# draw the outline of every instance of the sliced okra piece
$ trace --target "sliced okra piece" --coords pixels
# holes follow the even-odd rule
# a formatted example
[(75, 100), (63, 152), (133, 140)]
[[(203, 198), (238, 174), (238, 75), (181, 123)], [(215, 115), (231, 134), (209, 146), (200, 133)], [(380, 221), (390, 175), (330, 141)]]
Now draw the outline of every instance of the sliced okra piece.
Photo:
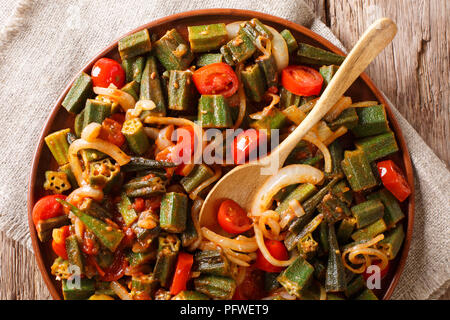
[(65, 245), (69, 264), (78, 267), (80, 274), (84, 274), (84, 262), (80, 247), (79, 247), (76, 235), (71, 235), (65, 239)]
[(226, 45), (228, 48), (234, 62), (236, 63), (240, 63), (246, 60), (252, 56), (256, 50), (256, 48), (251, 39), (245, 34), (238, 34), (235, 38), (229, 41)]
[(331, 156), (332, 164), (332, 174), (337, 175), (337, 174), (341, 174), (343, 173), (341, 167), (341, 162), (343, 159), (344, 151), (341, 145), (338, 140), (335, 140), (334, 142), (329, 145), (329, 151)]
[(314, 267), (303, 258), (300, 256), (280, 274), (277, 279), (280, 283), (286, 290), (290, 294), (300, 297), (302, 290), (309, 286), (312, 280), (314, 271)]
[(334, 64), (335, 65), (341, 65), (345, 58), (345, 57), (333, 53), (327, 50), (321, 49), (304, 43), (300, 43), (298, 48), (297, 53), (298, 62), (303, 63), (311, 64), (328, 65)]
[[(284, 243), (286, 247), (289, 251), (293, 250), (298, 243), (306, 238), (313, 232), (318, 228), (323, 220), (323, 216), (324, 215), (320, 214), (316, 216), (303, 227), (301, 231), (297, 233), (289, 232), (284, 241)], [(309, 243), (314, 245), (313, 241), (309, 241)], [(307, 240), (305, 244), (309, 244)], [(313, 249), (315, 250), (317, 247)]]
[(291, 30), (286, 29), (280, 32), (281, 35), (284, 39), (286, 43), (288, 48), (288, 52), (291, 53), (297, 50), (298, 48), (298, 43), (295, 38), (290, 31)]
[(280, 99), (279, 106), (281, 110), (283, 110), (289, 107), (295, 105), (293, 106), (297, 107), (300, 105), (301, 100), (301, 96), (296, 95), (292, 93), (288, 90), (283, 87), (280, 90)]
[(228, 104), (225, 99), (222, 95), (202, 95), (199, 101), (198, 110), (198, 119), (202, 127), (207, 128), (215, 127), (216, 128), (225, 128), (233, 126), (230, 110)]
[(356, 226), (356, 219), (351, 217), (347, 217), (342, 220), (338, 228), (337, 233), (337, 237), (339, 242), (341, 243), (345, 243), (348, 241)]
[(63, 165), (69, 162), (68, 159), (68, 153), (69, 145), (67, 141), (67, 134), (70, 133), (70, 129), (63, 129), (46, 136), (44, 139), (47, 145), (58, 165)]
[(384, 213), (384, 206), (380, 200), (368, 200), (358, 204), (352, 207), (351, 208), (352, 215), (355, 217), (358, 229), (365, 227), (383, 217)]
[(370, 194), (366, 198), (373, 200), (377, 199), (381, 200), (385, 208), (384, 213), (383, 220), (387, 223), (388, 228), (392, 228), (394, 226), (405, 217), (404, 213), (403, 213), (399, 203), (397, 199), (386, 189), (381, 190)]
[(208, 179), (212, 177), (214, 174), (213, 170), (211, 169), (207, 166), (203, 164), (199, 164), (201, 165), (196, 165), (192, 171), (187, 176), (183, 177), (180, 181), (180, 183), (188, 194), (191, 192), (203, 182)]
[(108, 117), (110, 116), (111, 112), (111, 103), (106, 102), (94, 99), (88, 99), (84, 110), (83, 125), (83, 129), (89, 124), (93, 122), (100, 124)]
[(187, 207), (188, 199), (186, 195), (181, 193), (171, 192), (163, 195), (161, 203), (160, 214), (160, 225), (162, 229), (172, 233), (180, 233), (184, 231), (186, 227), (187, 213)]
[(213, 50), (218, 49), (225, 43), (227, 42), (228, 34), (224, 23), (220, 23), (216, 24), (194, 26), (189, 26), (188, 30), (190, 46), (193, 52), (205, 52)]
[(122, 133), (123, 133), (132, 152), (138, 155), (142, 155), (147, 151), (150, 146), (149, 139), (145, 132), (144, 133), (144, 128), (142, 122), (137, 118), (126, 120), (123, 124), (122, 129)]
[(166, 70), (184, 70), (188, 68), (194, 58), (194, 56), (188, 44), (180, 34), (175, 29), (171, 29), (166, 32), (166, 34), (154, 43), (154, 51), (156, 56)]
[(159, 282), (154, 279), (152, 274), (145, 274), (141, 275), (136, 275), (132, 276), (131, 283), (131, 296), (136, 295), (142, 292), (146, 294), (151, 297), (154, 295), (159, 286)]
[(337, 118), (330, 123), (329, 124), (330, 129), (334, 131), (338, 129), (339, 127), (343, 126), (347, 128), (347, 129), (351, 129), (358, 125), (358, 115), (356, 111), (356, 108), (351, 107), (346, 109), (337, 117)]
[(345, 271), (336, 235), (335, 230), (334, 224), (328, 224), (328, 232), (329, 252), (327, 268), (325, 284), (325, 288), (327, 292), (340, 292), (346, 290), (346, 282)]
[(234, 66), (235, 64), (232, 54), (228, 46), (227, 45), (223, 45), (220, 49), (220, 53), (222, 54), (224, 62), (230, 65), (230, 66)]
[(317, 208), (320, 212), (324, 214), (324, 220), (330, 223), (335, 223), (351, 215), (351, 211), (344, 202), (342, 202), (339, 198), (334, 196), (331, 192), (324, 196), (322, 201)]
[(133, 209), (131, 200), (130, 200), (126, 194), (127, 193), (122, 193), (120, 202), (117, 205), (118, 210), (127, 226), (131, 226), (136, 220), (138, 216), (135, 210)]
[(263, 56), (256, 59), (257, 64), (259, 65), (264, 75), (264, 78), (266, 82), (267, 88), (277, 87), (278, 85), (278, 73), (276, 63), (273, 55), (269, 55), (271, 56)]
[(126, 165), (121, 167), (121, 168), (124, 172), (145, 171), (143, 170), (156, 169), (154, 170), (168, 168), (177, 166), (174, 163), (166, 161), (160, 161), (151, 159), (147, 159), (142, 157), (131, 157), (130, 161)]
[(152, 260), (155, 260), (156, 256), (156, 251), (154, 250), (149, 250), (151, 251), (141, 252), (132, 252), (132, 251), (129, 253), (127, 258), (130, 266), (134, 267), (146, 264), (147, 263)]
[(81, 278), (80, 277), (79, 282), (75, 281), (63, 279), (62, 285), (62, 289), (64, 300), (83, 300), (88, 298), (95, 293), (95, 279)]
[(309, 261), (315, 256), (318, 250), (319, 246), (318, 242), (314, 239), (311, 233), (309, 233), (304, 237), (298, 240), (297, 244), (297, 248), (299, 252), (300, 255), (305, 259)]
[(139, 197), (149, 197), (153, 196), (160, 195), (166, 192), (165, 186), (165, 182), (159, 177), (152, 174), (149, 175), (138, 177), (127, 182), (123, 187), (125, 190), (127, 196), (132, 198)]
[(359, 229), (352, 234), (351, 237), (354, 241), (359, 241), (372, 239), (374, 237), (387, 230), (387, 228), (386, 224), (383, 219), (380, 219), (363, 228)]
[(194, 260), (195, 270), (200, 272), (203, 274), (208, 274), (222, 276), (231, 276), (231, 269), (230, 264), (227, 258), (218, 250), (208, 250), (204, 251), (200, 251), (195, 254)]
[(199, 56), (196, 61), (196, 65), (198, 68), (214, 63), (218, 63), (223, 62), (223, 55), (220, 53), (206, 53)]
[(74, 113), (79, 113), (82, 109), (85, 103), (86, 99), (92, 96), (93, 92), (93, 83), (91, 78), (87, 73), (82, 72), (74, 82), (62, 103), (63, 107), (68, 111)]
[(185, 291), (182, 291), (172, 298), (172, 300), (209, 300), (209, 297), (206, 295), (202, 293), (195, 291), (183, 290)]
[(122, 60), (122, 65), (126, 75), (126, 82), (130, 82), (135, 81), (139, 84), (141, 82), (142, 74), (145, 66), (146, 60), (147, 59), (143, 56), (139, 56), (131, 58)]
[(153, 276), (155, 280), (159, 281), (162, 287), (167, 288), (170, 284), (176, 265), (178, 253), (180, 249), (180, 240), (175, 234), (169, 234), (164, 236), (160, 236), (158, 239), (159, 244), (158, 247), (158, 251), (156, 261), (154, 268)]
[(267, 39), (272, 39), (273, 37), (272, 33), (268, 30), (266, 26), (260, 22), (257, 18), (254, 18), (249, 21), (245, 21), (240, 25), (239, 34), (244, 34), (246, 35), (255, 43), (258, 36), (260, 36)]
[(192, 73), (190, 70), (184, 71), (175, 70), (171, 70), (169, 79), (168, 88), (168, 108), (172, 110), (183, 111), (187, 111), (191, 109), (194, 96), (194, 88), (192, 78)]
[(154, 56), (148, 56), (145, 65), (142, 75), (140, 85), (140, 95), (139, 100), (151, 100), (156, 104), (156, 108), (152, 110), (146, 110), (142, 112), (140, 118), (144, 120), (146, 116), (151, 114), (156, 115), (165, 116), (166, 112), (166, 101), (162, 90), (160, 78), (157, 67), (156, 60)]
[(377, 182), (373, 174), (372, 169), (368, 160), (363, 151), (359, 149), (353, 151), (344, 151), (344, 160), (341, 161), (341, 167), (346, 176), (349, 183), (353, 191), (358, 192), (367, 190), (376, 186)]
[(377, 296), (375, 295), (371, 289), (366, 288), (366, 289), (361, 292), (361, 294), (360, 294), (353, 299), (357, 300), (378, 300)]
[(121, 90), (131, 95), (137, 102), (139, 99), (140, 86), (138, 82), (134, 80), (130, 81), (132, 82), (129, 82), (122, 87)]
[(194, 279), (195, 290), (206, 295), (212, 299), (229, 300), (232, 298), (236, 289), (236, 284), (235, 280), (229, 277), (220, 276), (212, 275), (202, 275), (199, 277)]
[(56, 194), (60, 194), (72, 188), (71, 184), (69, 181), (68, 177), (65, 172), (57, 171), (46, 171), (45, 174), (46, 180), (44, 184), (44, 188), (45, 190), (49, 190)]
[(286, 116), (280, 111), (275, 107), (274, 107), (262, 117), (262, 118), (251, 123), (250, 126), (251, 127), (257, 130), (265, 130), (268, 136), (270, 137), (271, 131), (271, 129), (281, 129), (284, 125), (286, 120)]
[(281, 215), (282, 215), (286, 212), (285, 211), (289, 209), (289, 202), (295, 199), (296, 200), (300, 203), (302, 203), (312, 196), (318, 191), (316, 187), (312, 184), (308, 183), (304, 183), (299, 185), (286, 196), (285, 196), (283, 200), (278, 206), (275, 210), (275, 211)]
[(71, 186), (75, 189), (78, 188), (78, 185), (75, 177), (71, 169), (70, 163), (66, 163), (68, 164), (63, 165), (58, 168), (58, 171), (63, 172), (65, 173)]
[(81, 137), (81, 133), (84, 127), (84, 112), (85, 112), (84, 108), (81, 112), (76, 115), (74, 122), (74, 130), (75, 136), (79, 138)]
[(126, 36), (118, 41), (118, 50), (122, 60), (127, 59), (144, 54), (150, 52), (152, 48), (151, 41), (149, 33), (147, 29), (144, 29), (127, 36)]
[(279, 275), (279, 273), (273, 272), (265, 272), (264, 275), (264, 288), (265, 292), (272, 292), (272, 291), (281, 287), (281, 285), (278, 281), (277, 278)]
[(336, 196), (337, 197), (348, 206), (350, 206), (353, 200), (353, 192), (348, 185), (345, 180), (340, 180), (331, 190), (332, 194)]
[(52, 237), (52, 232), (54, 228), (59, 228), (63, 226), (71, 224), (70, 223), (70, 221), (67, 215), (61, 215), (63, 216), (59, 216), (43, 220), (39, 220), (36, 226), (36, 230), (40, 241), (43, 242), (49, 241)]
[(248, 65), (244, 70), (241, 71), (241, 77), (245, 90), (247, 96), (252, 100), (256, 102), (262, 101), (263, 96), (266, 90), (266, 85), (264, 81), (264, 75), (261, 68), (258, 64)]
[(321, 74), (324, 81), (323, 89), (323, 91), (326, 87), (330, 82), (333, 76), (335, 75), (339, 68), (339, 66), (333, 65), (325, 65), (319, 68), (319, 73)]
[(350, 298), (354, 296), (360, 292), (364, 289), (366, 285), (366, 281), (362, 275), (358, 275), (352, 279), (348, 282), (345, 290), (344, 293), (347, 298)]
[(377, 105), (373, 106), (360, 108), (355, 108), (358, 116), (358, 125), (351, 129), (351, 130), (356, 137), (364, 137), (371, 136), (387, 132), (389, 132), (389, 128), (386, 111), (384, 105)]
[(376, 160), (396, 152), (399, 150), (395, 137), (394, 133), (391, 131), (375, 136), (368, 137), (361, 139), (355, 141), (356, 147), (363, 150), (369, 162)]
[(386, 253), (389, 260), (394, 260), (399, 251), (402, 245), (405, 236), (402, 225), (399, 225), (393, 229), (389, 230), (385, 235), (384, 239), (378, 243), (378, 247), (382, 249)]
[(115, 185), (120, 179), (120, 166), (116, 163), (113, 164), (110, 158), (108, 158), (95, 162), (91, 162), (89, 165), (89, 181), (90, 185), (97, 187), (102, 188), (105, 193), (109, 193)]

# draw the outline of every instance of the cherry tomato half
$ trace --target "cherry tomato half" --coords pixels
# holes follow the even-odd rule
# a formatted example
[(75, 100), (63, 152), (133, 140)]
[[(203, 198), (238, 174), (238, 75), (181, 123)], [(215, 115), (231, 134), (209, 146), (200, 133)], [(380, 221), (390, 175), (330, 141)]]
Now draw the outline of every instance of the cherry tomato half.
[(121, 131), (122, 129), (122, 125), (118, 122), (110, 118), (106, 118), (102, 123), (102, 126), (100, 134), (100, 138), (104, 140), (106, 140), (119, 147), (120, 147), (124, 144), (125, 140), (125, 136), (123, 135)]
[(119, 279), (124, 275), (128, 262), (126, 261), (124, 253), (119, 250), (117, 250), (114, 255), (114, 259), (111, 265), (107, 268), (103, 269), (104, 273), (105, 274), (101, 276), (101, 280), (106, 281), (115, 281)]
[(180, 292), (186, 289), (186, 284), (190, 277), (190, 271), (193, 264), (193, 255), (183, 252), (179, 252), (178, 258), (176, 267), (172, 283), (170, 288), (170, 292), (172, 295), (176, 295)]
[(222, 95), (225, 97), (230, 97), (237, 91), (238, 87), (238, 79), (234, 71), (228, 64), (224, 63), (213, 63), (200, 68), (193, 73), (193, 80), (196, 87), (200, 94), (213, 94)]
[(107, 88), (112, 82), (119, 90), (125, 83), (125, 73), (121, 65), (116, 61), (112, 59), (106, 58), (102, 58), (97, 60), (92, 68), (91, 75), (93, 82), (94, 87), (95, 86)]
[(411, 194), (411, 190), (400, 168), (398, 168), (392, 160), (385, 160), (377, 163), (378, 171), (383, 184), (401, 203)]
[(235, 234), (239, 234), (244, 232), (248, 230), (252, 227), (252, 222), (250, 218), (248, 218), (246, 211), (237, 203), (231, 199), (227, 199), (222, 202), (219, 208), (218, 215), (218, 222), (222, 229), (229, 233)]
[(289, 66), (282, 70), (282, 77), (281, 81), (283, 86), (289, 91), (297, 95), (306, 96), (318, 95), (321, 90), (323, 82), (323, 78), (319, 72), (312, 68), (304, 66), (292, 65), (294, 66)]
[(44, 220), (55, 217), (60, 216), (64, 214), (63, 206), (58, 202), (57, 203), (56, 199), (66, 199), (66, 196), (61, 194), (57, 194), (55, 195), (51, 195), (43, 197), (35, 204), (32, 213), (32, 218), (35, 225), (36, 226), (40, 220)]
[[(286, 248), (283, 243), (284, 242), (267, 239), (264, 242), (270, 254), (275, 258), (279, 260), (287, 260), (289, 256), (288, 257), (288, 252)], [(272, 265), (263, 255), (259, 249), (257, 252), (257, 256), (255, 264), (255, 267), (261, 270), (268, 272), (280, 272), (285, 268)]]
[(68, 259), (65, 242), (67, 237), (70, 235), (70, 230), (69, 226), (63, 226), (63, 227), (56, 229), (54, 229), (53, 233), (52, 248), (55, 253), (60, 257), (65, 260), (67, 260)]
[(252, 129), (247, 129), (236, 137), (233, 143), (233, 156), (235, 164), (244, 164), (247, 158), (252, 152), (256, 152), (257, 147), (267, 141), (267, 136), (263, 131)]

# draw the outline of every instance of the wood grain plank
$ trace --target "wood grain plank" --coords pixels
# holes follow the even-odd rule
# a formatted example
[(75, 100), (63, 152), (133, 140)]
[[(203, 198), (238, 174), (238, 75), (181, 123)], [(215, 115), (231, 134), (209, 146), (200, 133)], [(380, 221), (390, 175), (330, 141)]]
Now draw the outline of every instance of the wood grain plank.
[(347, 48), (351, 48), (366, 28), (376, 19), (383, 16), (391, 17), (398, 25), (398, 33), (392, 44), (372, 63), (367, 72), (379, 88), (387, 95), (400, 111), (448, 167), (450, 163), (450, 141), (448, 137), (450, 133), (449, 82), (449, 55), (448, 38), (450, 5), (448, 0), (347, 0), (328, 0), (330, 27)]

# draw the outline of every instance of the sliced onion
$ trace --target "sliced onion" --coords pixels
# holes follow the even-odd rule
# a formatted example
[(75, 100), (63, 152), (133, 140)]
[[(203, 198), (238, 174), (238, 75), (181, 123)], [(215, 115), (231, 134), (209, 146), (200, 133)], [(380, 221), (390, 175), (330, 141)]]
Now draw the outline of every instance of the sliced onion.
[(114, 291), (121, 300), (133, 300), (132, 296), (130, 294), (126, 288), (122, 286), (119, 282), (115, 281), (112, 281), (110, 284), (110, 288)]
[(207, 239), (220, 246), (220, 247), (229, 248), (236, 251), (243, 252), (253, 252), (258, 249), (258, 245), (255, 240), (255, 238), (248, 238), (243, 236), (238, 239), (231, 239), (220, 235), (212, 231), (205, 227), (202, 227), (201, 229), (203, 236)]
[(329, 145), (335, 140), (348, 132), (348, 131), (347, 127), (343, 126), (341, 126), (329, 137), (322, 142), (327, 146)]
[(166, 148), (166, 147), (173, 146), (174, 144), (171, 139), (174, 131), (174, 127), (173, 125), (169, 125), (164, 128), (160, 130), (157, 139), (156, 138), (155, 143), (160, 151), (161, 150), (162, 150)]
[(156, 128), (150, 127), (144, 127), (144, 131), (148, 137), (152, 139), (152, 140), (156, 140), (158, 138), (159, 132), (160, 130)]
[(93, 89), (94, 93), (98, 94), (99, 95), (105, 96), (119, 103), (124, 111), (134, 108), (136, 102), (134, 98), (129, 94), (128, 93), (121, 90), (112, 88), (94, 87)]
[(315, 137), (310, 133), (308, 132), (302, 139), (311, 143), (315, 145), (322, 153), (324, 157), (324, 171), (328, 173), (331, 172), (332, 168), (332, 162), (331, 155), (326, 145), (319, 139)]
[[(68, 203), (73, 203), (71, 199), (75, 200), (75, 198), (91, 198), (97, 201), (102, 201), (103, 199), (103, 191), (99, 189), (94, 188), (90, 185), (85, 185), (83, 186), (78, 188), (71, 192), (67, 198)], [(78, 201), (73, 202), (77, 204)]]
[(96, 139), (99, 135), (101, 131), (102, 125), (98, 123), (94, 122), (93, 122), (89, 124), (82, 130), (81, 137), (81, 138), (87, 141), (91, 142)]
[(239, 29), (241, 24), (245, 22), (246, 21), (235, 21), (237, 22), (233, 22), (226, 25), (226, 29), (227, 31), (228, 37), (230, 40), (238, 35)]
[(278, 31), (273, 28), (269, 26), (265, 25), (273, 35), (272, 42), (272, 53), (276, 62), (277, 67), (278, 71), (280, 71), (285, 68), (289, 65), (289, 54), (287, 45), (284, 39)]
[(288, 204), (290, 209), (291, 209), (294, 214), (298, 217), (303, 216), (305, 213), (304, 209), (300, 203), (297, 199), (291, 199)]
[(156, 104), (151, 100), (141, 100), (137, 101), (134, 107), (135, 108), (127, 109), (125, 119), (128, 120), (130, 119), (139, 117), (143, 110), (144, 111), (150, 111), (156, 108)]
[(269, 178), (257, 192), (253, 201), (251, 209), (251, 215), (256, 216), (260, 216), (265, 211), (266, 211), (271, 204), (274, 196), (279, 190), (289, 185), (301, 183), (319, 184), (324, 178), (324, 173), (320, 170), (309, 165), (301, 164), (294, 164), (281, 168), (276, 174)]
[(352, 102), (351, 98), (349, 97), (342, 96), (332, 108), (325, 114), (324, 119), (328, 122), (330, 122), (334, 120), (346, 109), (351, 106)]

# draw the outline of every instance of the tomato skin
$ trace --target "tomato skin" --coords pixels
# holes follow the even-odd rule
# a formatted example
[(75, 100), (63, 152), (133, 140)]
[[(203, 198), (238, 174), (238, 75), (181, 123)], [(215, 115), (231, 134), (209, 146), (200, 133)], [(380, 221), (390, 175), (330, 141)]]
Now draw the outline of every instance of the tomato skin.
[(33, 222), (37, 227), (39, 220), (44, 220), (55, 217), (60, 216), (64, 214), (64, 207), (60, 203), (55, 200), (57, 199), (61, 199), (65, 200), (67, 196), (60, 194), (52, 195), (42, 197), (37, 201), (33, 208), (32, 215)]
[(145, 200), (142, 198), (135, 198), (133, 204), (132, 203), (132, 207), (137, 213), (142, 212), (145, 208)]
[(257, 147), (267, 141), (267, 136), (263, 131), (252, 129), (247, 129), (241, 133), (234, 139), (233, 144), (233, 157), (235, 164), (243, 164), (251, 153), (252, 152), (257, 149)]
[(125, 140), (125, 136), (123, 135), (121, 131), (122, 129), (122, 125), (118, 122), (110, 118), (106, 118), (102, 123), (102, 126), (101, 130), (100, 135), (99, 137), (104, 140), (108, 141), (117, 146), (120, 147), (124, 144)]
[(411, 194), (411, 190), (400, 168), (391, 160), (385, 160), (377, 163), (377, 168), (383, 184), (401, 203)]
[(60, 257), (65, 260), (69, 259), (68, 258), (66, 248), (65, 241), (68, 236), (70, 236), (70, 230), (69, 226), (64, 226), (60, 228), (59, 228), (57, 232), (59, 234), (58, 239), (53, 239), (52, 242), (52, 248), (55, 253)]
[(219, 208), (217, 219), (220, 226), (227, 232), (233, 234), (239, 234), (249, 230), (252, 226), (252, 222), (250, 218), (248, 218), (247, 213), (240, 205), (231, 199), (227, 199), (222, 202)]
[(124, 275), (126, 267), (128, 266), (128, 262), (126, 260), (123, 252), (119, 250), (117, 250), (114, 255), (114, 259), (112, 263), (109, 267), (104, 269), (104, 274), (100, 276), (102, 281), (115, 281), (119, 279)]
[(111, 83), (120, 89), (125, 83), (125, 72), (120, 64), (116, 61), (112, 59), (106, 58), (101, 58), (96, 61), (92, 68), (91, 75), (93, 81), (93, 85), (98, 87), (102, 87), (107, 88)]
[(312, 68), (304, 66), (293, 65), (289, 66), (282, 70), (282, 74), (281, 81), (283, 86), (289, 91), (297, 95), (306, 96), (318, 95), (321, 90), (323, 82), (323, 78), (319, 72)]
[(209, 94), (218, 94), (222, 95), (227, 98), (233, 95), (237, 91), (238, 87), (238, 80), (237, 76), (233, 70), (228, 64), (219, 62), (219, 63), (210, 64), (200, 68), (193, 73), (193, 80), (196, 87), (199, 93), (204, 95)]
[(170, 294), (175, 295), (182, 291), (186, 289), (186, 284), (189, 279), (190, 275), (190, 271), (193, 264), (193, 255), (183, 252), (179, 252), (178, 258), (176, 267), (172, 283), (170, 289)]
[[(268, 239), (265, 239), (265, 244), (270, 254), (275, 258), (279, 260), (287, 260), (289, 256), (288, 257), (288, 252), (286, 248), (282, 242)], [(272, 265), (269, 261), (267, 261), (259, 249), (257, 252), (257, 257), (254, 266), (259, 269), (268, 272), (280, 272), (285, 268)]]
[(232, 300), (258, 300), (264, 297), (266, 294), (264, 286), (264, 272), (253, 267), (248, 267), (245, 272), (245, 276), (241, 284), (237, 287), (233, 296)]

